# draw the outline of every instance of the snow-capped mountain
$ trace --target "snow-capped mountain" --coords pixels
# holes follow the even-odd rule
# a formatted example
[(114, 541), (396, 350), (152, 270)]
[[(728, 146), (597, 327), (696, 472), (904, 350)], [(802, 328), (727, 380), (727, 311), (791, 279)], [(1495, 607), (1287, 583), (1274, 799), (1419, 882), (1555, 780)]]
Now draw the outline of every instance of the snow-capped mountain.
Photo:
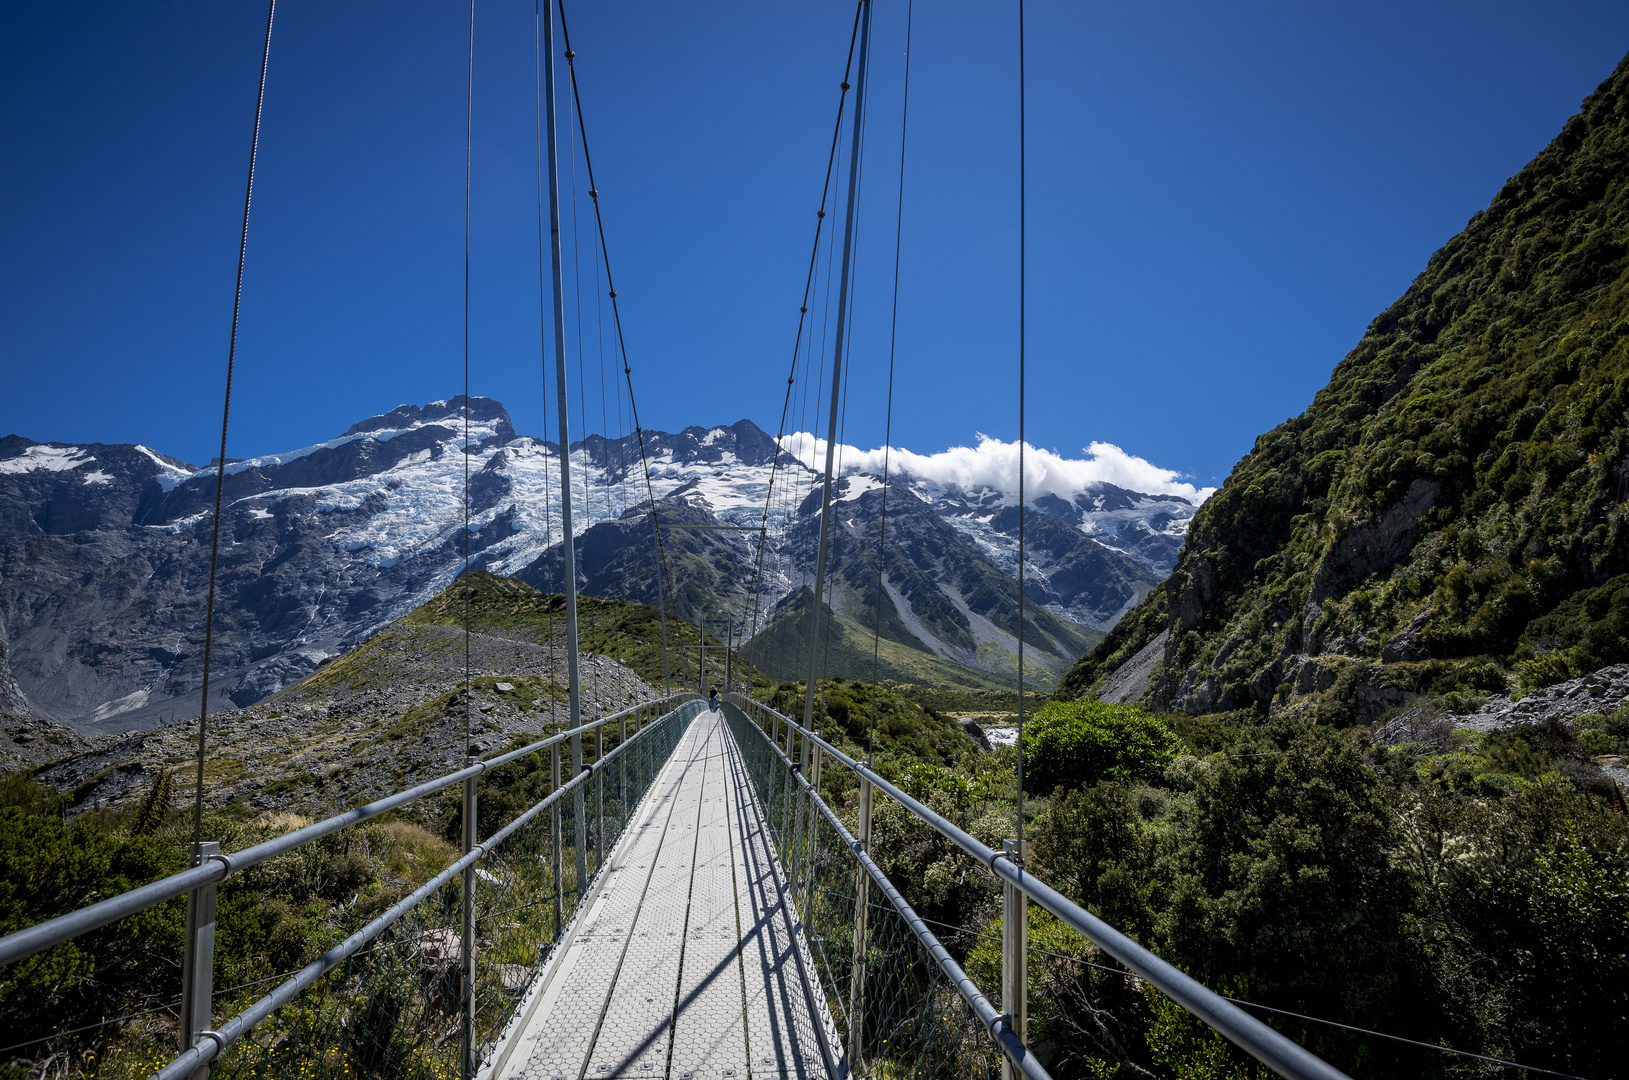
[[(227, 464), (210, 695), (212, 708), (248, 704), (280, 688), (445, 587), (464, 567), (465, 535), (473, 564), (559, 590), (560, 526), (559, 446), (517, 434), (498, 401), (455, 398), (378, 415), (321, 444)], [(201, 675), (203, 614), (216, 474), (139, 445), (67, 445), (0, 438), (0, 637), (8, 646), (10, 669), (32, 712), (102, 731), (150, 726), (195, 714)], [(641, 451), (648, 464), (679, 616), (741, 605), (758, 556), (756, 531), (669, 529), (682, 524), (765, 526), (763, 612), (812, 577), (811, 529), (819, 514), (817, 474), (749, 420), (731, 425), (612, 439), (594, 435), (570, 446), (579, 588), (592, 594), (655, 602), (657, 531), (652, 524)], [(1066, 501), (1046, 496), (1030, 505), (1031, 594), (1057, 616), (1102, 629), (1170, 567), (1192, 506), (1180, 499), (1101, 487)], [(896, 484), (1002, 574), (1013, 572), (1017, 515), (1009, 497), (897, 476)], [(853, 471), (840, 490), (840, 512), (849, 522), (868, 518), (881, 481)]]

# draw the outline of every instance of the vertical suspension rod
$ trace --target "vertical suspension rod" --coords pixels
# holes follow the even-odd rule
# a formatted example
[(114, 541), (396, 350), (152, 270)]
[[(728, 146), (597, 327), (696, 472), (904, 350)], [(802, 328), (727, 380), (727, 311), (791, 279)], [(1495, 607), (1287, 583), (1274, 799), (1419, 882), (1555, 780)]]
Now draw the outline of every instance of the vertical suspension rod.
[(197, 746), (197, 768), (193, 823), (193, 848), (202, 842), (201, 832), (204, 792), (204, 771), (213, 631), (213, 614), (216, 589), (221, 514), (227, 462), (226, 451), (237, 334), (239, 325), (248, 229), (269, 59), (276, 0), (269, 0), (266, 33), (256, 103), (237, 268), (222, 419), (220, 452), (218, 458), (204, 636), (204, 645)]
[(862, 19), (859, 56), (856, 75), (852, 141), (834, 357), (816, 584), (811, 612), (809, 662), (803, 716), (803, 728), (812, 731), (821, 602), (827, 563), (839, 405), (841, 395), (843, 350), (847, 334), (847, 315), (854, 244), (855, 218), (866, 79), (871, 7), (871, 0), (862, 0)]

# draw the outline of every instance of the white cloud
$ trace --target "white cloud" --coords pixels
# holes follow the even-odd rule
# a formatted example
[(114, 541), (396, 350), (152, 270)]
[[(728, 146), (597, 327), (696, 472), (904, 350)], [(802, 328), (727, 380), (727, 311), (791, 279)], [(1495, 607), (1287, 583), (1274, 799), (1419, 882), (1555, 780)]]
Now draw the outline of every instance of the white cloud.
[[(1180, 472), (1160, 467), (1109, 443), (1093, 442), (1083, 450), (1084, 458), (1067, 458), (1048, 450), (1028, 445), (1024, 457), (1026, 497), (1031, 500), (1048, 492), (1066, 500), (1094, 484), (1105, 483), (1146, 494), (1174, 494), (1198, 505), (1215, 492), (1216, 488), (1201, 488), (1182, 480)], [(974, 447), (959, 446), (927, 455), (893, 447), (889, 460), (889, 470), (921, 480), (970, 491), (985, 488), (1016, 496), (1018, 484), (1018, 444), (980, 436)], [(868, 450), (840, 444), (837, 449), (841, 473), (881, 473), (884, 466), (884, 449)], [(826, 441), (804, 431), (784, 438), (782, 447), (815, 470), (825, 470)]]

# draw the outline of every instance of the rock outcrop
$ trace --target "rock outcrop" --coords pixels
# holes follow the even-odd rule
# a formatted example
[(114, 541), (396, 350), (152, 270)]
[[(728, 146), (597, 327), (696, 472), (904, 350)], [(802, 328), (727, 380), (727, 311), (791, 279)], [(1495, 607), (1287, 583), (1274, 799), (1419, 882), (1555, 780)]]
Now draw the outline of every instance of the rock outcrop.
[(1555, 685), (1535, 690), (1514, 701), (1508, 695), (1495, 695), (1477, 710), (1455, 720), (1455, 726), (1480, 731), (1489, 731), (1522, 724), (1556, 721), (1571, 722), (1583, 716), (1615, 712), (1629, 702), (1629, 664), (1619, 664)]
[(8, 648), (4, 639), (0, 637), (0, 711), (21, 716), (30, 716), (32, 711), (26, 697), (13, 676), (8, 661)]

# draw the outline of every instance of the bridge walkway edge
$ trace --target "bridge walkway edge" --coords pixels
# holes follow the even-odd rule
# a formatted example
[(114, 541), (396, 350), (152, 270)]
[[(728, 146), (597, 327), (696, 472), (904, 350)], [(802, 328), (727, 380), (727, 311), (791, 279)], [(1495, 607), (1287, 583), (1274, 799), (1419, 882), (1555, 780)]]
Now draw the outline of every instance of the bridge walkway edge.
[(815, 970), (766, 823), (722, 712), (699, 711), (593, 882), (560, 944), (531, 985), (479, 1074), (480, 1080), (619, 1080), (633, 1076), (669, 1080), (809, 1080), (847, 1076), (846, 1063), (820, 987), (807, 979)]

